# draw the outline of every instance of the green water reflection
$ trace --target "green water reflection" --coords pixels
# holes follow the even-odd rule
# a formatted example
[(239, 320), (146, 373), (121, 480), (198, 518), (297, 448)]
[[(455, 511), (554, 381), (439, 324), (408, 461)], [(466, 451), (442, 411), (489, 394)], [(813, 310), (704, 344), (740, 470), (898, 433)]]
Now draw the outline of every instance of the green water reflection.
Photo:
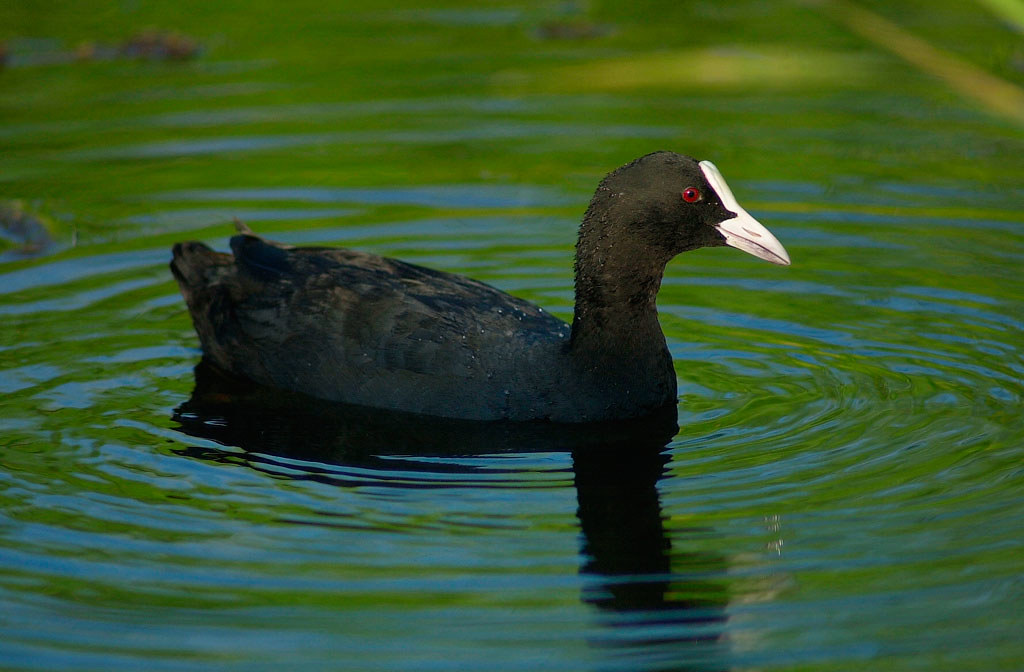
[[(942, 69), (947, 60), (998, 77), (1011, 96), (1024, 86), (1024, 45), (1011, 3), (903, 2), (451, 3), (338, 4), (7, 3), (0, 6), (0, 609), (0, 667), (7, 669), (270, 669), (306, 667), (370, 670), (1017, 669), (1024, 658), (1022, 596), (1024, 307), (1024, 131), (1015, 116)], [(794, 265), (783, 270), (727, 250), (695, 251), (669, 265), (658, 308), (680, 379), (679, 431), (673, 435), (454, 434), (437, 427), (307, 417), (310, 408), (253, 409), (223, 389), (195, 407), (197, 342), (166, 265), (173, 242), (194, 237), (223, 248), (234, 216), (287, 243), (348, 245), (478, 277), (569, 318), (572, 304), (571, 256), (577, 222), (600, 176), (634, 157), (663, 147), (716, 161), (744, 205), (785, 243)], [(906, 36), (863, 21), (864, 10), (929, 46), (924, 63), (905, 54)]]

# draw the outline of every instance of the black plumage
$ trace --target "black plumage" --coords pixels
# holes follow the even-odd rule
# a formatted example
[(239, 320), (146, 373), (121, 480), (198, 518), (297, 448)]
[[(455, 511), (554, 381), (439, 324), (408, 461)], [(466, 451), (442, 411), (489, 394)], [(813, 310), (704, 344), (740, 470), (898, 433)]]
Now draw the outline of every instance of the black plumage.
[[(217, 367), (259, 383), (333, 401), (453, 418), (579, 422), (643, 417), (676, 403), (676, 375), (657, 317), (655, 301), (666, 263), (680, 251), (732, 243), (719, 227), (741, 215), (704, 163), (666, 151), (644, 156), (610, 174), (600, 184), (581, 225), (576, 257), (576, 303), (572, 327), (532, 304), (465, 277), (367, 253), (340, 248), (292, 247), (260, 239), (245, 227), (231, 241), (232, 255), (219, 253), (198, 242), (177, 243), (171, 267), (187, 303), (207, 359)], [(691, 203), (681, 195), (688, 188), (698, 189), (702, 198)]]

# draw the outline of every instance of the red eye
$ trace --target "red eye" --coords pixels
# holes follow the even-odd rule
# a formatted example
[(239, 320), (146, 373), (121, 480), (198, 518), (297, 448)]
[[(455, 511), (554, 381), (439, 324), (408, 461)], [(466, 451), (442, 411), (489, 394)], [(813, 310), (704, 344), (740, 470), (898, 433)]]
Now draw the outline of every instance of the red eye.
[(683, 200), (689, 203), (699, 202), (702, 198), (700, 190), (694, 187), (687, 187), (682, 193)]

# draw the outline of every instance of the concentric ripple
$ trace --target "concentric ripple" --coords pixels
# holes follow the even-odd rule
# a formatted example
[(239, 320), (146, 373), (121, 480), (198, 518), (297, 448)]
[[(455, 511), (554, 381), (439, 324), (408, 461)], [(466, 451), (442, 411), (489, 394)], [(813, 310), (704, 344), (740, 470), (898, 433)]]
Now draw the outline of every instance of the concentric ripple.
[[(1024, 540), (1024, 334), (1021, 129), (958, 100), (941, 83), (849, 33), (825, 11), (836, 3), (530, 3), (487, 8), (269, 5), (197, 4), (170, 15), (155, 3), (0, 3), (0, 668), (7, 670), (289, 670), (432, 671), (1018, 670), (1024, 657)], [(575, 232), (598, 179), (618, 165), (661, 148), (715, 161), (743, 205), (785, 244), (794, 264), (782, 269), (725, 247), (685, 253), (667, 268), (657, 307), (679, 378), (678, 430), (659, 422), (600, 428), (472, 427), (321, 406), (219, 378), (201, 366), (197, 340), (167, 265), (173, 243), (192, 238), (225, 250), (237, 216), (261, 234), (296, 245), (346, 245), (476, 277), (570, 319)], [(1019, 85), (1019, 37), (974, 5), (863, 2), (946, 43), (949, 54), (978, 59)], [(126, 58), (114, 45), (145, 25), (171, 21), (201, 47), (192, 61)]]
[[(680, 431), (663, 454), (658, 443), (613, 450), (558, 439), (443, 436), (424, 426), (396, 436), (340, 424), (312, 434), (287, 410), (274, 423), (187, 406), (199, 351), (166, 270), (166, 240), (156, 235), (123, 253), (101, 244), (20, 263), (0, 274), (1, 312), (13, 327), (2, 349), (6, 448), (2, 478), (4, 599), (19, 619), (7, 632), (11, 661), (69, 661), (74, 668), (122, 658), (196, 670), (249, 640), (248, 656), (273, 658), (300, 645), (310, 662), (344, 649), (371, 668), (405, 664), (372, 633), (402, 634), (428, 655), (451, 655), (465, 636), (515, 670), (526, 665), (528, 646), (556, 652), (552, 669), (569, 669), (598, 652), (611, 669), (655, 668), (675, 657), (716, 664), (766, 666), (906, 655), (904, 647), (968, 647), (974, 634), (937, 614), (955, 604), (960, 619), (991, 619), (1019, 587), (1013, 554), (1021, 502), (1004, 496), (1020, 479), (1021, 313), (979, 275), (926, 286), (883, 277), (866, 262), (911, 223), (858, 231), (839, 268), (828, 266), (826, 217), (796, 223), (768, 208), (758, 214), (792, 248), (796, 265), (783, 271), (719, 249), (689, 254), (670, 266), (658, 305), (680, 379)], [(240, 202), (287, 242), (349, 244), (483, 276), (566, 316), (572, 289), (563, 258), (572, 230), (544, 190), (485, 191), (479, 198), (464, 186), (437, 201), (413, 193), (419, 211), (369, 225), (385, 191), (336, 192), (329, 198), (350, 207), (325, 226), (311, 204), (324, 201), (322, 192), (288, 191), (295, 212), (279, 214), (283, 191), (254, 189), (158, 196), (170, 206)], [(823, 641), (815, 638), (816, 615), (827, 611), (843, 624)], [(187, 660), (166, 643), (193, 639), (196, 621), (206, 634)], [(887, 629), (924, 624), (930, 633), (896, 641)], [(115, 648), (94, 648), (114, 630), (125, 634)], [(934, 261), (924, 249), (905, 253), (915, 265)], [(1016, 621), (1004, 611), (995, 626), (1009, 632)], [(467, 214), (445, 214), (465, 197)], [(987, 641), (998, 649), (1009, 641), (993, 633)], [(513, 216), (501, 210), (525, 207), (534, 214)], [(254, 635), (273, 626), (273, 644)], [(781, 640), (796, 657), (779, 655)], [(887, 630), (875, 627), (883, 608)]]

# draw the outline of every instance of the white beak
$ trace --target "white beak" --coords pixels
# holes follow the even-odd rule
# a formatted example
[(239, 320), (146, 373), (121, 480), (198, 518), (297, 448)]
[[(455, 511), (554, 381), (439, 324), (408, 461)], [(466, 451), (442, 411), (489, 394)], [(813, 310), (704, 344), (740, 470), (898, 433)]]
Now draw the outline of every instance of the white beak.
[(721, 222), (715, 227), (724, 236), (726, 245), (734, 247), (766, 261), (782, 265), (790, 265), (790, 258), (784, 247), (769, 231), (738, 204), (734, 196), (717, 167), (709, 161), (701, 161), (699, 165), (708, 182), (718, 195), (724, 207), (731, 212), (736, 213), (734, 217)]

